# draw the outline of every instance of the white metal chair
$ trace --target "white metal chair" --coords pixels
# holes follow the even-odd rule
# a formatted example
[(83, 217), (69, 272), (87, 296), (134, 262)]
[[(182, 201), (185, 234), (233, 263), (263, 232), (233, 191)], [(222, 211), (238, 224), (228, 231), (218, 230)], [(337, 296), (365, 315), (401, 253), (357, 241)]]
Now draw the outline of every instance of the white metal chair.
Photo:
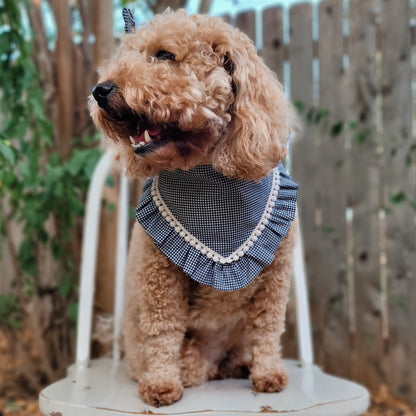
[(137, 396), (137, 384), (129, 378), (120, 357), (118, 343), (123, 303), (123, 285), (128, 239), (128, 180), (121, 174), (119, 205), (116, 276), (113, 358), (90, 360), (90, 349), (95, 272), (101, 199), (104, 183), (114, 159), (111, 152), (107, 151), (102, 157), (94, 173), (88, 194), (84, 231), (82, 258), (76, 355), (76, 362), (68, 370), (67, 377), (43, 389), (39, 396), (39, 406), (43, 415), (52, 416), (124, 416), (146, 414), (171, 415), (189, 415), (206, 414), (218, 416), (257, 415), (269, 413), (297, 416), (342, 416), (359, 415), (365, 412), (369, 403), (369, 394), (365, 388), (349, 381), (323, 373), (313, 362), (311, 334), (301, 240), (295, 249), (294, 288), (296, 305), (299, 360), (284, 360), (289, 376), (289, 384), (283, 392), (262, 394), (253, 392), (250, 380), (232, 379), (208, 382), (199, 387), (185, 389), (183, 397), (179, 402), (167, 407), (155, 408), (146, 404)]

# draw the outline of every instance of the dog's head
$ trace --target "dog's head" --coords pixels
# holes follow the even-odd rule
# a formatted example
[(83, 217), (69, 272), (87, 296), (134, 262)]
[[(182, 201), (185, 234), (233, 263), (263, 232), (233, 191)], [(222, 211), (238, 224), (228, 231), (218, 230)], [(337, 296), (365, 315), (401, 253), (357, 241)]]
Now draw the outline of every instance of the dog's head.
[(253, 44), (246, 35), (217, 18), (194, 15), (187, 17), (183, 10), (156, 16), (150, 24), (125, 36), (117, 52), (111, 60), (99, 70), (100, 76), (99, 82), (94, 88), (90, 103), (92, 116), (95, 122), (109, 137), (118, 142), (127, 165), (127, 171), (133, 176), (154, 175), (159, 171), (179, 168), (188, 169), (200, 164), (211, 164), (226, 176), (257, 180), (265, 176), (286, 154), (286, 144), (289, 133), (288, 124), (291, 109), (284, 96), (280, 83), (259, 57)]

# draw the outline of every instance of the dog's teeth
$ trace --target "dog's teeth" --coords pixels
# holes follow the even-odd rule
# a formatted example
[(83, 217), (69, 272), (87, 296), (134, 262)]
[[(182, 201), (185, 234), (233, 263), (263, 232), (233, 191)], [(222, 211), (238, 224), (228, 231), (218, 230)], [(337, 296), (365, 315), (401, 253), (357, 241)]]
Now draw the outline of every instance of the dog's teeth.
[(151, 140), (151, 138), (147, 130), (145, 130), (144, 135), (146, 144), (147, 142), (148, 144)]
[(141, 141), (139, 144), (140, 147), (144, 146), (146, 143), (145, 141)]
[(133, 137), (131, 136), (129, 136), (129, 138), (131, 142), (131, 146), (135, 149), (141, 146), (139, 145), (141, 144), (137, 144)]

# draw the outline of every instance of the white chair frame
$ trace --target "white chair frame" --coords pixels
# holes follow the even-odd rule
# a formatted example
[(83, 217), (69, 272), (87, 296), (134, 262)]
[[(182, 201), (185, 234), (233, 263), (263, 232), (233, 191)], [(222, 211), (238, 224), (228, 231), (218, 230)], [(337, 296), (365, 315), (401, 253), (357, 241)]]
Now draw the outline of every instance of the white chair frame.
[(162, 415), (196, 415), (201, 413), (218, 416), (259, 415), (266, 412), (295, 416), (344, 416), (359, 415), (365, 412), (369, 404), (369, 393), (364, 387), (346, 380), (323, 373), (313, 362), (312, 341), (302, 243), (300, 233), (294, 253), (294, 285), (299, 360), (284, 360), (289, 376), (289, 384), (283, 392), (262, 394), (252, 392), (251, 381), (233, 379), (208, 382), (198, 387), (186, 388), (182, 400), (170, 406), (155, 408), (146, 404), (138, 397), (136, 383), (129, 379), (121, 358), (119, 344), (121, 320), (124, 300), (123, 295), (124, 274), (128, 248), (128, 210), (129, 202), (128, 179), (120, 174), (120, 187), (118, 209), (115, 298), (113, 345), (113, 358), (90, 360), (90, 353), (95, 277), (99, 230), (99, 222), (102, 196), (106, 178), (114, 161), (114, 154), (109, 149), (103, 155), (94, 171), (87, 198), (82, 254), (76, 352), (76, 362), (68, 370), (67, 377), (43, 389), (39, 396), (39, 407), (44, 416), (129, 416), (152, 413)]

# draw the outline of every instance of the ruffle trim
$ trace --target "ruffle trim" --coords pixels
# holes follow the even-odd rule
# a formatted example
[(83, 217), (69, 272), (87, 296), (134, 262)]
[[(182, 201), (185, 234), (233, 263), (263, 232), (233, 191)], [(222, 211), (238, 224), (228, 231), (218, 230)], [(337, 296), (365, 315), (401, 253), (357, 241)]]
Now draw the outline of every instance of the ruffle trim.
[(163, 201), (160, 201), (154, 187), (154, 179), (146, 180), (136, 213), (136, 217), (149, 236), (153, 238), (158, 249), (195, 281), (219, 290), (230, 291), (241, 289), (248, 285), (266, 266), (270, 265), (274, 258), (274, 254), (281, 241), (287, 234), (296, 213), (297, 185), (287, 173), (282, 164), (279, 164), (277, 179), (278, 193), (271, 191), (274, 204), (266, 206), (267, 221), (260, 222), (261, 232), (257, 232), (254, 239), (250, 240), (250, 244), (242, 252), (230, 259), (215, 258), (215, 253), (211, 256), (201, 249), (198, 242), (185, 240), (186, 232), (163, 207)]

